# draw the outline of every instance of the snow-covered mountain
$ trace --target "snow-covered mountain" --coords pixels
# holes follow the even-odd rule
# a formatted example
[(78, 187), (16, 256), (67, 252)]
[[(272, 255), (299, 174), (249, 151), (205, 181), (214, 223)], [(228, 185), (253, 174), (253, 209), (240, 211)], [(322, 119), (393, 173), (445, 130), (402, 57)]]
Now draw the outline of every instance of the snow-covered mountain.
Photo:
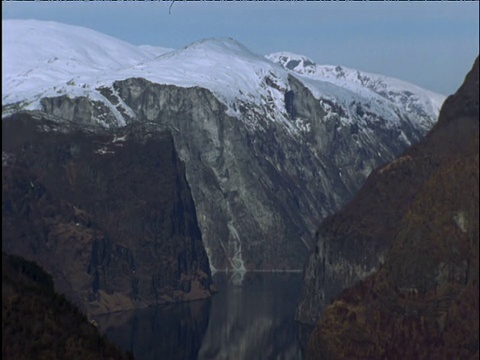
[(88, 89), (97, 77), (103, 77), (110, 73), (114, 73), (123, 68), (135, 65), (153, 58), (171, 50), (149, 46), (135, 46), (114, 38), (85, 28), (57, 23), (32, 20), (2, 20), (2, 105), (20, 102), (22, 108), (31, 109), (40, 109), (38, 99), (47, 96), (56, 96), (67, 93), (73, 96), (87, 95), (95, 97), (95, 91)]
[[(145, 45), (135, 46), (114, 38), (83, 28), (51, 22), (28, 20), (2, 20), (2, 42), (5, 50), (2, 56), (3, 73), (2, 80), (2, 105), (26, 100), (32, 108), (39, 108), (37, 99), (58, 94), (98, 96), (97, 87), (112, 85), (113, 81), (134, 77), (141, 77), (156, 83), (186, 87), (197, 86), (209, 89), (228, 106), (230, 113), (239, 116), (239, 106), (244, 103), (252, 103), (264, 107), (274, 107), (277, 112), (285, 116), (284, 94), (289, 88), (287, 77), (289, 73), (303, 75), (302, 82), (319, 98), (324, 97), (334, 101), (341, 101), (340, 105), (348, 110), (349, 105), (355, 102), (369, 102), (373, 105), (377, 105), (376, 112), (386, 112), (384, 117), (393, 121), (398, 121), (395, 106), (401, 110), (414, 111), (427, 118), (438, 112), (445, 97), (411, 84), (383, 76), (370, 74), (338, 66), (320, 66), (303, 56), (285, 52), (266, 55), (267, 60), (253, 53), (233, 39), (210, 39), (198, 41), (178, 51)], [(419, 124), (429, 129), (432, 124), (428, 119)], [(284, 71), (274, 64), (278, 64), (288, 71)], [(344, 120), (351, 120), (350, 116)]]
[(421, 126), (427, 128), (431, 128), (431, 123), (428, 118), (432, 113), (438, 113), (446, 97), (444, 96), (419, 87), (413, 84), (397, 79), (391, 78), (381, 75), (367, 73), (341, 66), (323, 65), (319, 65), (310, 59), (304, 56), (287, 52), (278, 52), (266, 56), (267, 59), (279, 64), (284, 68), (309, 78), (324, 81), (350, 90), (356, 93), (366, 95), (365, 90), (370, 90), (381, 97), (373, 97), (371, 98), (383, 105), (385, 100), (391, 102), (400, 109), (415, 112), (419, 117), (418, 119)]
[(2, 117), (19, 110), (40, 110), (61, 119), (116, 128), (135, 121), (153, 121), (171, 129), (180, 158), (185, 162), (187, 177), (191, 186), (202, 232), (213, 268), (258, 269), (300, 268), (311, 245), (314, 231), (320, 220), (343, 205), (361, 185), (372, 169), (392, 159), (421, 138), (436, 121), (443, 97), (399, 80), (343, 68), (320, 66), (302, 56), (285, 53), (262, 56), (253, 53), (233, 39), (209, 39), (196, 42), (179, 50), (134, 46), (90, 30), (56, 23), (27, 20), (3, 20), (2, 25), (2, 72)]

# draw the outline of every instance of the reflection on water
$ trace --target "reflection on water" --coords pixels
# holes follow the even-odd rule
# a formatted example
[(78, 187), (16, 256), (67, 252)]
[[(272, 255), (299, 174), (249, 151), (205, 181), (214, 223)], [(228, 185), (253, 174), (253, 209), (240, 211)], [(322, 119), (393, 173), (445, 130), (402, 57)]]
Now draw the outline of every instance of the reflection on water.
[(140, 310), (123, 312), (100, 316), (95, 318), (101, 332), (105, 334), (122, 348), (132, 352), (137, 360), (160, 359), (196, 359), (204, 335), (208, 326), (210, 301), (198, 301), (177, 305), (170, 305), (158, 306)]
[(238, 274), (216, 273), (213, 279), (219, 292), (208, 300), (172, 305), (163, 305), (141, 310), (107, 315), (95, 318), (102, 332), (125, 349), (133, 352), (138, 360), (161, 359), (298, 359), (302, 358), (300, 341), (304, 336), (299, 335), (299, 326), (293, 319), (301, 282), (301, 273), (242, 273), (243, 278), (239, 279)]
[(210, 324), (199, 352), (199, 359), (297, 359), (301, 357), (297, 340), (296, 325), (293, 319), (302, 274), (281, 273), (246, 273), (240, 285), (235, 285), (239, 281), (228, 281), (231, 274), (215, 274), (214, 280), (220, 292), (212, 299), (212, 306), (210, 314)]

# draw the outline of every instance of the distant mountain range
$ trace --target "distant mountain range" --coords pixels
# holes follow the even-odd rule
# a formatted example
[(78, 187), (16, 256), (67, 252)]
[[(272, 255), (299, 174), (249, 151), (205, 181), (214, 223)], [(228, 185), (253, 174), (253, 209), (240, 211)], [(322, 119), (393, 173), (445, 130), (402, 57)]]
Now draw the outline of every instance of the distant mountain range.
[[(191, 189), (200, 228), (212, 269), (249, 270), (272, 270), (301, 269), (312, 246), (315, 230), (321, 220), (341, 207), (353, 196), (373, 169), (395, 158), (409, 146), (418, 142), (435, 123), (444, 97), (399, 80), (336, 66), (321, 66), (300, 55), (280, 53), (260, 57), (232, 39), (211, 39), (199, 41), (179, 50), (132, 45), (88, 29), (51, 22), (28, 20), (2, 20), (3, 39), (2, 117), (6, 118), (20, 111), (40, 111), (42, 117), (61, 124), (70, 121), (80, 125), (114, 129), (140, 122), (150, 122), (170, 130), (179, 158), (185, 163), (186, 177)], [(103, 144), (91, 152), (102, 155)]]

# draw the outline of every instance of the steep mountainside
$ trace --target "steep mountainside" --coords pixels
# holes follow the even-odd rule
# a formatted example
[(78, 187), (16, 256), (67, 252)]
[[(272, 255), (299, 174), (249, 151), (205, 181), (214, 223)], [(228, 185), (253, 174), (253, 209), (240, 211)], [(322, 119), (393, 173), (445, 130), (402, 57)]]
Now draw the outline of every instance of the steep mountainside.
[(178, 159), (170, 132), (153, 124), (139, 123), (115, 130), (101, 130), (64, 122), (59, 122), (40, 113), (18, 113), (2, 121), (2, 249), (8, 253), (16, 254), (39, 263), (52, 275), (59, 290), (89, 313), (99, 313), (144, 306), (156, 303), (200, 299), (211, 295), (210, 269), (197, 221), (195, 208), (185, 176), (184, 165)]
[(59, 295), (54, 292), (52, 278), (37, 265), (21, 258), (2, 253), (2, 357), (6, 359), (24, 359), (63, 358), (72, 359), (76, 358), (87, 359), (132, 359), (133, 355), (124, 353), (103, 336), (99, 334), (97, 330), (77, 308), (67, 301), (63, 295)]
[(447, 99), (442, 109), (439, 121), (425, 139), (389, 164), (375, 171), (355, 198), (347, 207), (324, 222), (318, 231), (316, 252), (311, 255), (305, 271), (305, 284), (298, 315), (301, 320), (314, 320), (325, 310), (310, 340), (309, 357), (331, 359), (355, 358), (360, 359), (408, 358), (477, 359), (479, 355), (479, 116), (479, 62), (478, 58), (458, 92)]
[[(135, 53), (129, 45), (114, 41), (116, 67), (114, 72), (102, 70), (102, 59), (109, 63), (113, 60), (102, 51), (96, 56), (94, 72), (73, 71), (66, 63), (73, 59), (88, 67), (88, 61), (77, 53), (96, 53), (91, 44), (94, 34), (90, 33), (88, 38), (77, 35), (78, 28), (66, 27), (67, 36), (59, 36), (65, 24), (22, 21), (3, 21), (6, 32), (17, 34), (14, 41), (6, 38), (6, 68), (16, 69), (3, 76), (2, 115), (8, 115), (20, 110), (41, 110), (60, 118), (83, 124), (115, 128), (139, 122), (153, 122), (170, 128), (181, 160), (185, 162), (186, 174), (198, 214), (199, 225), (213, 269), (300, 269), (312, 245), (312, 239), (319, 220), (341, 207), (359, 188), (372, 169), (391, 160), (422, 137), (435, 122), (442, 97), (393, 79), (381, 77), (387, 95), (348, 78), (335, 80), (317, 75), (300, 74), (253, 53), (232, 39), (207, 39), (159, 56), (143, 47), (138, 49), (143, 59), (132, 65)], [(38, 28), (61, 45), (52, 49), (39, 37), (37, 47), (32, 44), (32, 28)], [(26, 58), (42, 60), (14, 65), (18, 48)], [(411, 102), (397, 101), (407, 95)], [(361, 74), (374, 82), (374, 75)], [(77, 42), (69, 41), (69, 35), (76, 36)], [(101, 43), (108, 40), (99, 34)], [(25, 54), (32, 48), (33, 57)]]

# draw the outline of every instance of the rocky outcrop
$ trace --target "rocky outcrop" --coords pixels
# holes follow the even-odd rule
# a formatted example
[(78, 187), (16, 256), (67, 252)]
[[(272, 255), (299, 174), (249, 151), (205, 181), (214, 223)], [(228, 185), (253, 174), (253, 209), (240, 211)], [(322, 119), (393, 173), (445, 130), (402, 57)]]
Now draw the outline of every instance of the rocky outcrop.
[(157, 303), (201, 299), (211, 295), (210, 269), (197, 220), (195, 208), (185, 176), (184, 165), (178, 158), (170, 133), (157, 125), (144, 122), (113, 130), (55, 121), (43, 114), (19, 113), (2, 121), (3, 152), (2, 221), (2, 247), (5, 252), (21, 255), (42, 265), (53, 277), (58, 290), (90, 313), (100, 313), (146, 306)]
[(94, 101), (86, 97), (80, 96), (82, 97), (71, 98), (68, 96), (65, 95), (57, 97), (49, 97), (41, 99), (41, 103), (43, 110), (47, 113), (59, 118), (69, 121), (73, 121), (78, 124), (93, 125), (101, 124), (109, 126), (113, 126), (117, 125), (117, 119), (109, 108), (102, 101)]
[(479, 101), (479, 64), (478, 58), (458, 92), (447, 99), (442, 109), (438, 123), (425, 139), (389, 164), (375, 171), (355, 198), (341, 211), (324, 222), (317, 232), (317, 248), (310, 257), (304, 273), (305, 283), (297, 315), (301, 320), (313, 322), (323, 313), (310, 340), (309, 358), (337, 359), (354, 357), (359, 359), (400, 358), (478, 358), (479, 248)]

